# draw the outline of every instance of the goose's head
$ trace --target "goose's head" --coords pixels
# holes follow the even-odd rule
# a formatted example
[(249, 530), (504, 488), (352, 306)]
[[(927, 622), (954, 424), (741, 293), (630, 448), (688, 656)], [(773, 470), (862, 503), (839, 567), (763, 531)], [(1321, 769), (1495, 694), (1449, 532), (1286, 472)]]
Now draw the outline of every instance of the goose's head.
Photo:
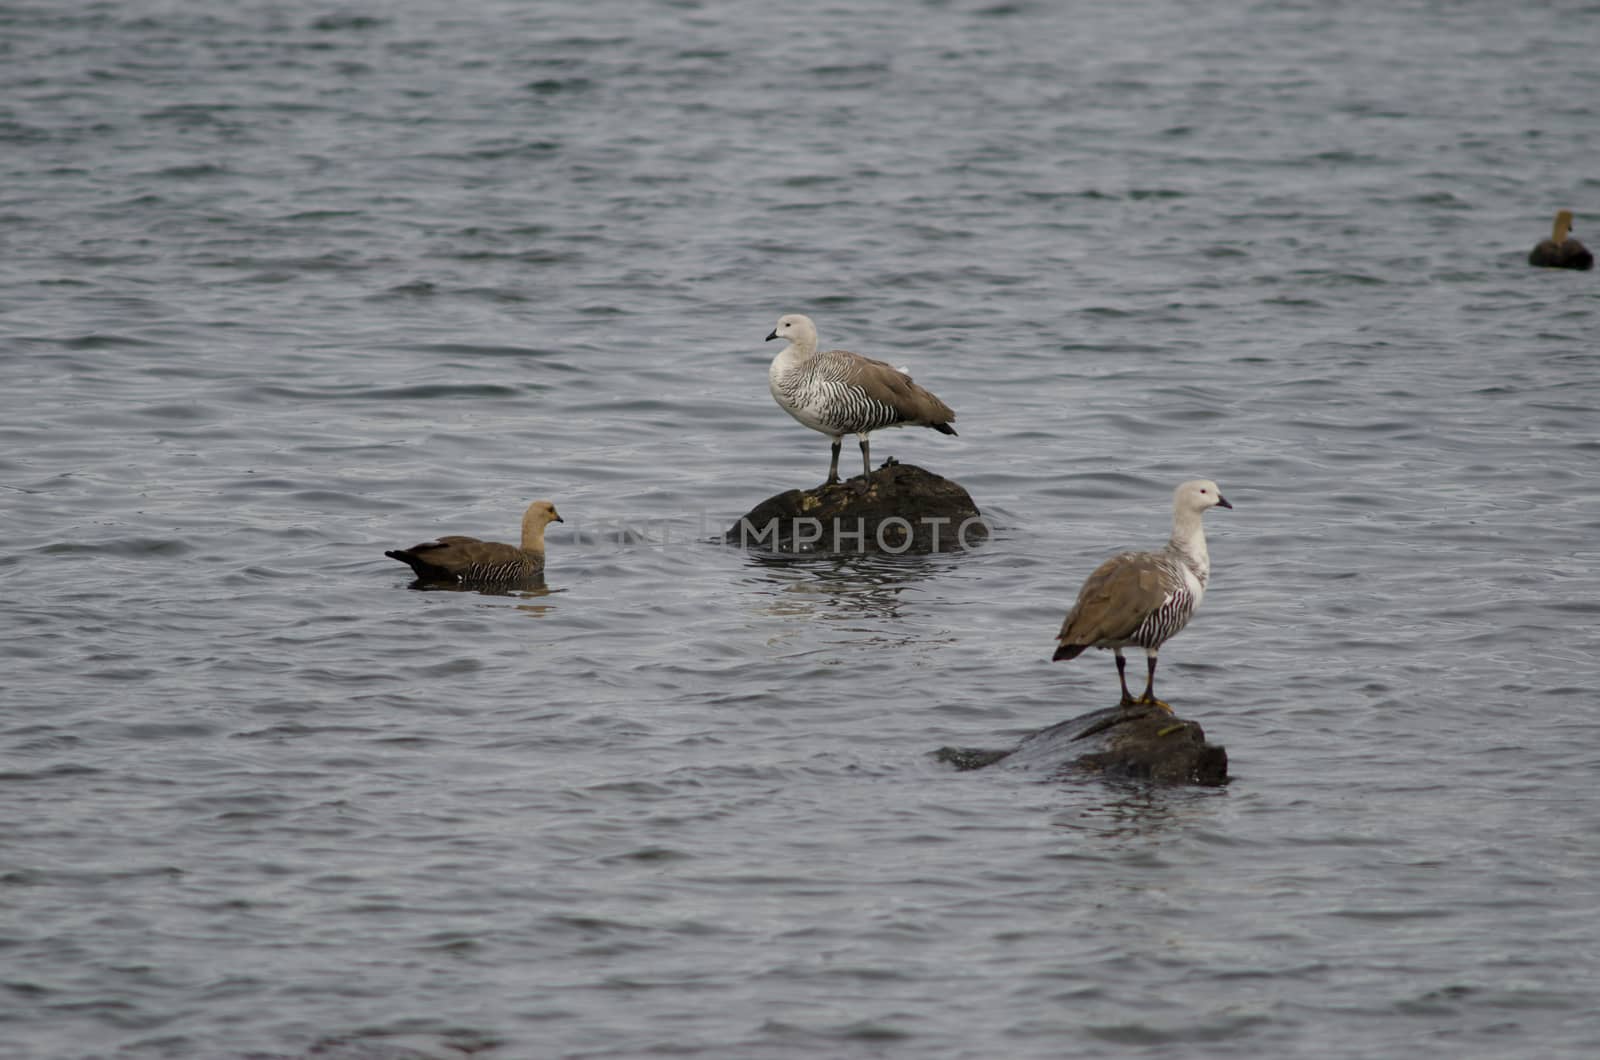
[(1563, 242), (1573, 230), (1573, 216), (1572, 211), (1564, 209), (1557, 212), (1553, 225), (1552, 236), (1553, 241), (1557, 243)]
[(1223, 497), (1217, 484), (1210, 480), (1190, 480), (1178, 486), (1174, 494), (1174, 510), (1201, 513), (1213, 507), (1220, 507), (1232, 509), (1232, 505)]
[(816, 342), (816, 331), (813, 321), (807, 316), (800, 314), (787, 314), (780, 317), (774, 330), (766, 337), (767, 341), (775, 339), (784, 339), (803, 350), (814, 349)]
[(523, 516), (523, 530), (525, 534), (531, 531), (540, 531), (551, 522), (564, 522), (555, 506), (547, 500), (537, 500), (530, 505)]

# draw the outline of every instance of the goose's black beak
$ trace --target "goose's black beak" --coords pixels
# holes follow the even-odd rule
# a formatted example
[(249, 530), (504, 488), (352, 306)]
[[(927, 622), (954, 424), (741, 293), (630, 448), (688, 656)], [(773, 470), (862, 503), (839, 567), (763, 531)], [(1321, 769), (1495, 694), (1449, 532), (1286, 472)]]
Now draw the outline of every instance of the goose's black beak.
[(770, 341), (778, 337), (776, 330), (773, 330), (766, 338), (764, 341)]
[(1232, 510), (1233, 505), (1229, 502), (1218, 492), (1218, 506)]

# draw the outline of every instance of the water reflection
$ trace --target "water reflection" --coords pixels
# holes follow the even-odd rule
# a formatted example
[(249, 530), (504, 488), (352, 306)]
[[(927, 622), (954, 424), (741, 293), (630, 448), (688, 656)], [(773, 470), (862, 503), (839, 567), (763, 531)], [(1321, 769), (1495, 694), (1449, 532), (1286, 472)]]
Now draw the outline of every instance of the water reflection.
[[(524, 601), (531, 601), (553, 596), (567, 590), (561, 589), (550, 589), (541, 582), (539, 588), (527, 588), (505, 594), (518, 597)], [(540, 603), (524, 602), (515, 605), (514, 609), (533, 618), (541, 618), (558, 610), (554, 603)]]
[(1082, 777), (1072, 787), (1085, 798), (1052, 816), (1052, 824), (1063, 831), (1083, 834), (1102, 840), (1142, 839), (1160, 836), (1178, 827), (1213, 818), (1219, 805), (1216, 800), (1226, 797), (1226, 788), (1195, 788), (1173, 787)]
[(472, 593), (482, 596), (514, 598), (525, 602), (514, 605), (514, 609), (534, 617), (542, 617), (556, 610), (554, 603), (532, 603), (568, 590), (562, 589), (551, 589), (542, 575), (535, 578), (523, 580), (512, 585), (496, 586), (481, 586), (439, 583), (418, 579), (409, 583), (408, 588), (416, 591)]
[(770, 594), (752, 598), (750, 609), (759, 615), (843, 618), (900, 619), (904, 593), (915, 591), (937, 571), (941, 561), (929, 556), (890, 556), (872, 553), (817, 556), (784, 556), (754, 553), (747, 555), (750, 566), (762, 572), (760, 579), (771, 587)]

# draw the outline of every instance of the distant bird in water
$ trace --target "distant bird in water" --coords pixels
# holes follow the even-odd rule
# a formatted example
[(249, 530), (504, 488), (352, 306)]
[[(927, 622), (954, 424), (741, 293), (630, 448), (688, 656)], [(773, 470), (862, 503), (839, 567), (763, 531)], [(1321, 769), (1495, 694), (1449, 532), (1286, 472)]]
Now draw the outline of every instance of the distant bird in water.
[(949, 436), (957, 433), (950, 423), (957, 414), (929, 391), (915, 384), (909, 375), (885, 362), (837, 349), (818, 353), (815, 325), (807, 315), (783, 315), (766, 340), (783, 338), (789, 342), (770, 363), (769, 388), (778, 404), (800, 423), (831, 438), (832, 452), (827, 484), (839, 482), (838, 466), (843, 434), (858, 435), (865, 477), (872, 473), (868, 434), (882, 428), (906, 425), (929, 427)]
[(458, 585), (471, 588), (507, 588), (531, 581), (542, 575), (545, 561), (544, 529), (550, 522), (564, 522), (550, 501), (540, 500), (532, 503), (523, 515), (520, 546), (479, 540), (469, 536), (444, 536), (401, 550), (386, 551), (385, 555), (409, 565), (420, 582), (436, 585)]
[(1529, 254), (1528, 263), (1534, 266), (1580, 270), (1590, 270), (1593, 265), (1593, 255), (1581, 242), (1571, 236), (1573, 214), (1568, 210), (1560, 210), (1555, 217), (1551, 237), (1539, 242)]
[[(1126, 551), (1107, 560), (1087, 578), (1061, 628), (1053, 660), (1072, 659), (1088, 648), (1113, 649), (1118, 670), (1122, 705), (1150, 704), (1171, 712), (1171, 707), (1154, 697), (1153, 685), (1159, 647), (1184, 627), (1200, 604), (1209, 579), (1210, 565), (1201, 514), (1213, 507), (1233, 508), (1211, 480), (1191, 480), (1178, 486), (1173, 496), (1173, 527), (1170, 540), (1162, 550), (1151, 552)], [(1124, 647), (1144, 648), (1147, 656), (1148, 678), (1143, 695), (1136, 701), (1131, 697), (1125, 678)]]

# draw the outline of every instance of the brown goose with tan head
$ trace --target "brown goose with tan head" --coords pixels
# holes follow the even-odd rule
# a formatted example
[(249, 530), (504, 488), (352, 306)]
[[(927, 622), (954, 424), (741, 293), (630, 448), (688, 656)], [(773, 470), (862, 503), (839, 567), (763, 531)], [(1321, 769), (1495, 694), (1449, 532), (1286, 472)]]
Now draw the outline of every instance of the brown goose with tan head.
[[(1154, 697), (1153, 684), (1159, 647), (1184, 627), (1199, 606), (1209, 579), (1210, 561), (1200, 516), (1211, 507), (1233, 508), (1211, 480), (1191, 480), (1180, 485), (1174, 492), (1172, 536), (1163, 550), (1152, 552), (1125, 552), (1108, 559), (1087, 578), (1061, 628), (1053, 660), (1072, 659), (1088, 648), (1113, 649), (1118, 670), (1122, 705), (1147, 704), (1171, 711), (1170, 706)], [(1143, 647), (1147, 656), (1147, 685), (1141, 697), (1135, 701), (1126, 686), (1124, 647)]]
[(904, 425), (925, 426), (947, 435), (957, 434), (951, 424), (957, 413), (929, 391), (913, 382), (909, 375), (887, 363), (839, 349), (817, 352), (817, 333), (812, 319), (799, 313), (782, 316), (766, 340), (785, 338), (789, 344), (771, 361), (768, 386), (776, 402), (801, 424), (830, 437), (832, 453), (827, 485), (839, 482), (838, 466), (843, 434), (857, 434), (866, 477), (871, 474), (868, 434), (873, 430)]
[(424, 542), (407, 549), (386, 551), (385, 555), (409, 565), (420, 582), (437, 585), (451, 584), (482, 588), (505, 587), (535, 580), (543, 574), (545, 557), (544, 532), (549, 523), (563, 521), (552, 502), (540, 500), (532, 503), (523, 515), (520, 545), (489, 542), (468, 536), (451, 535)]
[(1528, 263), (1535, 266), (1579, 270), (1589, 270), (1593, 265), (1593, 255), (1581, 242), (1571, 236), (1573, 214), (1568, 210), (1561, 210), (1556, 214), (1551, 237), (1538, 243), (1529, 254)]

